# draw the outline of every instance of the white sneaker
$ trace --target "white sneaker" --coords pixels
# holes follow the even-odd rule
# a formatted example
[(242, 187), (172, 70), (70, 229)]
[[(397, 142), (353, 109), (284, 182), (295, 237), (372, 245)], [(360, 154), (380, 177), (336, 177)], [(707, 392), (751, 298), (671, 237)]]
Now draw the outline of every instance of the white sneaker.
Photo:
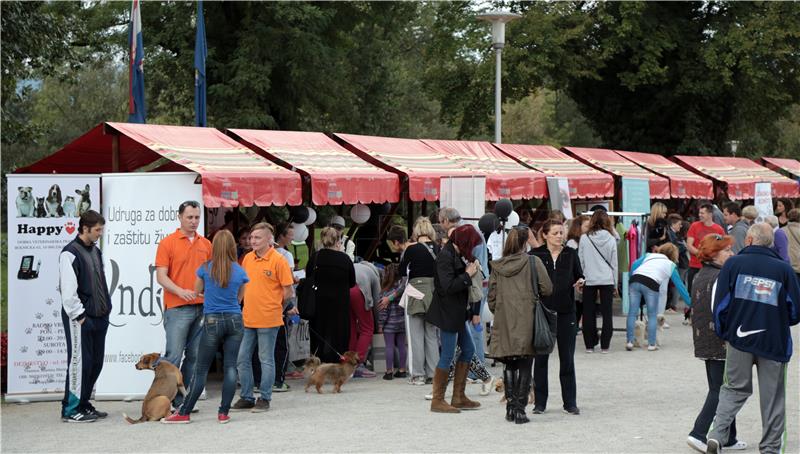
[(628, 342), (627, 344), (626, 342), (626, 350), (628, 351), (632, 351), (634, 347), (633, 343), (632, 342)]
[(670, 325), (666, 322), (664, 322), (663, 327), (665, 329), (669, 329), (670, 327)]
[(655, 345), (649, 345), (647, 348), (648, 351), (654, 351), (659, 350), (659, 347)]
[(729, 446), (724, 446), (723, 449), (727, 451), (728, 450), (743, 450), (747, 449), (748, 446), (746, 442), (740, 441), (736, 441), (738, 442), (733, 445)]
[(490, 377), (486, 382), (483, 382), (481, 386), (481, 390), (479, 394), (481, 396), (485, 396), (489, 395), (493, 387), (495, 381), (495, 377), (491, 376)]
[(692, 448), (702, 453), (706, 452), (707, 447), (706, 443), (703, 442), (696, 438), (692, 436), (687, 437), (687, 444)]

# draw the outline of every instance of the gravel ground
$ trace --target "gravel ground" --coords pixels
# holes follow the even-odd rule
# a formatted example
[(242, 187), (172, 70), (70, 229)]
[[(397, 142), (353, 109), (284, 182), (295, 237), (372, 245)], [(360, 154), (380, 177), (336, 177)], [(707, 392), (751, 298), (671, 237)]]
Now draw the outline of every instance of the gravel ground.
[[(261, 414), (231, 412), (232, 422), (220, 426), (216, 420), (220, 383), (209, 384), (210, 399), (199, 402), (200, 413), (192, 416), (193, 424), (172, 426), (155, 423), (129, 425), (122, 420), (122, 412), (138, 418), (141, 402), (101, 402), (96, 405), (111, 414), (107, 420), (91, 424), (67, 424), (60, 422), (58, 402), (2, 405), (2, 452), (250, 452), (254, 451), (331, 452), (581, 452), (692, 453), (685, 440), (706, 394), (704, 363), (692, 357), (691, 328), (681, 325), (682, 315), (667, 315), (671, 328), (665, 332), (663, 348), (658, 352), (624, 351), (624, 333), (615, 332), (610, 355), (585, 354), (579, 337), (576, 358), (579, 416), (562, 414), (556, 354), (551, 360), (549, 409), (542, 415), (530, 415), (532, 423), (517, 426), (504, 421), (504, 405), (499, 403), (500, 394), (478, 397), (479, 385), (468, 385), (467, 394), (483, 403), (480, 410), (453, 415), (430, 414), (424, 396), (431, 388), (410, 386), (401, 380), (352, 379), (340, 395), (303, 393), (301, 381), (290, 381), (292, 392), (273, 395), (272, 410)], [(787, 401), (788, 452), (800, 452), (798, 437), (800, 415), (797, 354), (790, 365)], [(756, 452), (761, 430), (757, 389), (738, 417), (739, 439), (749, 443), (748, 452)], [(624, 319), (615, 316), (615, 326), (624, 327)], [(798, 345), (798, 328), (793, 329), (793, 338)], [(500, 376), (500, 368), (494, 368), (493, 373)]]

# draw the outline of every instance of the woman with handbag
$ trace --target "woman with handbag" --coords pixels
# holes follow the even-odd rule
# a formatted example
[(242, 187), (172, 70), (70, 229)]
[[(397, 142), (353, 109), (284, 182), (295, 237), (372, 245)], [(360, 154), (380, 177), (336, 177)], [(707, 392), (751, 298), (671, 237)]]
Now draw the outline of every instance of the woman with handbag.
[[(583, 286), (584, 281), (577, 250), (564, 246), (564, 226), (558, 221), (549, 221), (541, 227), (546, 244), (530, 252), (543, 262), (553, 286), (552, 294), (542, 298), (542, 304), (557, 313), (557, 340), (560, 370), (559, 374), (564, 412), (578, 416), (580, 412), (576, 404), (576, 383), (574, 359), (576, 336), (575, 290)], [(536, 355), (534, 362), (534, 383), (535, 399), (534, 414), (540, 414), (545, 411), (548, 398), (548, 364), (549, 354)]]
[(420, 217), (415, 222), (412, 233), (412, 237), (416, 242), (408, 246), (403, 252), (399, 268), (400, 275), (408, 278), (408, 284), (418, 290), (425, 296), (421, 299), (409, 298), (406, 309), (408, 324), (408, 334), (411, 353), (411, 376), (408, 384), (419, 385), (425, 385), (429, 377), (433, 377), (439, 357), (439, 346), (438, 337), (435, 326), (425, 321), (425, 315), (431, 303), (433, 292), (433, 281), (436, 258), (439, 248), (434, 244), (436, 233), (428, 217)]
[(595, 209), (591, 218), (588, 232), (581, 236), (578, 249), (581, 267), (584, 272), (585, 282), (583, 293), (583, 335), (586, 353), (593, 353), (598, 342), (596, 313), (597, 309), (596, 304), (598, 292), (600, 296), (599, 307), (603, 319), (602, 334), (599, 341), (602, 353), (608, 353), (613, 332), (613, 324), (612, 309), (613, 297), (617, 294), (618, 272), (617, 239), (613, 233), (611, 221), (606, 211), (601, 209)]
[[(467, 331), (466, 322), (471, 315), (468, 305), (469, 290), (472, 285), (472, 276), (478, 272), (478, 264), (472, 252), (476, 245), (480, 245), (482, 239), (474, 226), (467, 224), (454, 229), (448, 242), (437, 256), (435, 269), (433, 299), (426, 315), (426, 321), (440, 328), (441, 351), (433, 380), (433, 397), (431, 403), (431, 412), (458, 413), (462, 409), (477, 409), (481, 404), (465, 397), (465, 391), (469, 362), (476, 351), (471, 336)], [(452, 400), (449, 405), (444, 399), (448, 378), (449, 366), (455, 355), (456, 345), (461, 348), (461, 353), (457, 361), (454, 379)]]
[(517, 226), (510, 231), (503, 250), (503, 258), (492, 262), (492, 269), (489, 281), (488, 306), (494, 314), (494, 325), (492, 330), (489, 356), (504, 363), (503, 378), (506, 396), (506, 420), (518, 424), (530, 422), (525, 413), (531, 381), (531, 370), (533, 358), (536, 353), (534, 346), (534, 336), (535, 310), (542, 296), (549, 296), (552, 292), (552, 283), (542, 262), (537, 256), (530, 256), (525, 253), (530, 233), (529, 228)]

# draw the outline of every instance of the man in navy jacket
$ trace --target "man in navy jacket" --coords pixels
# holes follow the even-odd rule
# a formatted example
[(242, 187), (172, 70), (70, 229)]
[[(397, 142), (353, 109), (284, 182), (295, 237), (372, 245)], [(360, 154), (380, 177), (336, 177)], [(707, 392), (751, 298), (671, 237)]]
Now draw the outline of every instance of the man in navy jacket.
[(790, 327), (800, 322), (800, 284), (791, 267), (779, 257), (772, 248), (774, 236), (771, 226), (761, 222), (748, 228), (744, 249), (725, 263), (716, 282), (713, 313), (716, 333), (727, 342), (725, 382), (721, 389), (715, 419), (708, 435), (707, 453), (718, 453), (720, 448), (719, 440), (727, 440), (731, 423), (752, 392), (752, 365), (757, 365), (763, 432), (759, 447), (762, 453), (783, 453), (785, 436), (785, 382), (786, 368), (792, 354), (792, 343)]

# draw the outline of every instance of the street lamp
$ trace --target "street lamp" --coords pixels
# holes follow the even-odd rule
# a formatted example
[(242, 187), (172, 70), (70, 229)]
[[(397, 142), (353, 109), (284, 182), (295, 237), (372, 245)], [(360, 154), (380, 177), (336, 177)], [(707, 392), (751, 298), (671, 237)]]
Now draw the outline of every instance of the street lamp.
[(492, 23), (492, 29), (493, 47), (496, 52), (495, 98), (495, 143), (501, 144), (501, 60), (502, 50), (505, 44), (505, 24), (521, 17), (521, 15), (505, 11), (493, 11), (476, 16), (478, 19)]
[(736, 140), (732, 140), (728, 142), (730, 146), (732, 154), (733, 157), (737, 156), (736, 155), (737, 150), (739, 143), (740, 145), (740, 141)]

